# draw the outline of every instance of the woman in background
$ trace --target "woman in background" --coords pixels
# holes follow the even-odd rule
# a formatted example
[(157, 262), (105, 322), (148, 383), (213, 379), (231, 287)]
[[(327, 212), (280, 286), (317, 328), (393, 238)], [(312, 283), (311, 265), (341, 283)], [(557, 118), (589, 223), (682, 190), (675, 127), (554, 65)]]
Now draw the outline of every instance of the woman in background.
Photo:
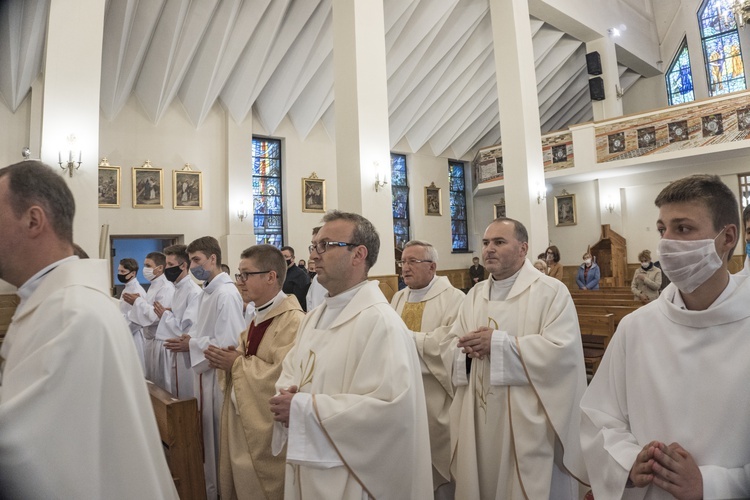
[(551, 246), (546, 249), (545, 253), (545, 257), (546, 263), (548, 267), (547, 274), (549, 276), (557, 279), (563, 282), (563, 267), (560, 263), (560, 254), (559, 249), (555, 246)]
[(580, 290), (599, 290), (600, 270), (597, 264), (593, 262), (591, 254), (587, 251), (582, 255), (583, 262), (579, 268), (576, 279), (576, 282)]
[(631, 284), (631, 289), (635, 300), (639, 300), (644, 303), (649, 302), (658, 298), (662, 282), (662, 273), (660, 269), (654, 265), (651, 259), (651, 252), (648, 250), (644, 250), (637, 256), (641, 264), (640, 268), (635, 271)]

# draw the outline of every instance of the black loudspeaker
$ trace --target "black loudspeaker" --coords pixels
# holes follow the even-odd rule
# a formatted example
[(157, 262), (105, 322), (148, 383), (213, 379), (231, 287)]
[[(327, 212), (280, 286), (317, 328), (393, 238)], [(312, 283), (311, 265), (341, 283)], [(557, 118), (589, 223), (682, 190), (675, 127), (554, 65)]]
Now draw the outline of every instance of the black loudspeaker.
[(586, 59), (587, 73), (591, 75), (602, 75), (602, 70), (600, 54), (595, 51), (586, 54)]
[(605, 99), (604, 83), (602, 77), (597, 77), (589, 79), (589, 90), (591, 99), (595, 101), (600, 101)]

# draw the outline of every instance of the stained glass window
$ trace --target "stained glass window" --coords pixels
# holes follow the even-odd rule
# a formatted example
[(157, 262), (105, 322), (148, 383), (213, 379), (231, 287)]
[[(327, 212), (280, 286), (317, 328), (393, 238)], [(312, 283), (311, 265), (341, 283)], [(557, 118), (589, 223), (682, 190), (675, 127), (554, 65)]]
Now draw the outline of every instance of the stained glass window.
[(392, 197), (393, 218), (395, 241), (396, 248), (403, 249), (405, 244), (409, 241), (409, 205), (408, 200), (409, 190), (407, 176), (406, 156), (391, 153), (391, 175)]
[(733, 0), (705, 0), (698, 12), (699, 25), (705, 60), (709, 87), (709, 95), (714, 96), (747, 89), (740, 47), (738, 28), (732, 10)]
[(464, 162), (449, 161), (450, 206), (451, 218), (452, 248), (452, 252), (468, 252), (468, 237), (466, 207), (466, 198), (465, 179)]
[(740, 208), (744, 210), (750, 203), (750, 172), (746, 173), (738, 174), (739, 185), (740, 189)]
[(253, 209), (254, 231), (257, 244), (267, 243), (280, 248), (283, 244), (283, 229), (281, 187), (281, 141), (267, 138), (253, 137), (253, 175), (252, 179), (253, 193)]
[(667, 92), (670, 105), (674, 105), (694, 101), (695, 97), (693, 87), (692, 75), (686, 38), (682, 42), (667, 72), (666, 77)]

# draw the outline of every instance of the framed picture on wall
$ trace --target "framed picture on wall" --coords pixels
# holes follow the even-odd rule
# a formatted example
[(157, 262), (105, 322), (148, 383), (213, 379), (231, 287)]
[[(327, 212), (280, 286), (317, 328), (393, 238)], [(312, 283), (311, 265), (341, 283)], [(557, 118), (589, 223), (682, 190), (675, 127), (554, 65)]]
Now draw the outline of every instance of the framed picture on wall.
[(554, 197), (555, 219), (555, 226), (571, 226), (577, 224), (576, 203), (574, 194), (569, 194), (564, 192), (564, 194)]
[(325, 179), (319, 179), (314, 171), (309, 178), (302, 178), (302, 212), (323, 213), (326, 211), (326, 202)]
[(152, 166), (148, 160), (147, 160), (142, 167), (135, 167), (132, 169), (133, 208), (163, 208), (163, 170)]
[(424, 188), (425, 192), (425, 215), (432, 216), (438, 216), (442, 215), (441, 190), (442, 189), (435, 186), (433, 181), (431, 185)]
[(494, 218), (496, 219), (500, 217), (507, 217), (506, 212), (506, 207), (504, 199), (499, 202), (501, 203), (494, 204)]
[(120, 208), (121, 179), (121, 168), (118, 166), (110, 166), (106, 158), (102, 158), (98, 167), (98, 206), (105, 208)]
[(193, 171), (187, 163), (184, 169), (173, 171), (173, 209), (202, 209), (202, 172), (198, 171)]

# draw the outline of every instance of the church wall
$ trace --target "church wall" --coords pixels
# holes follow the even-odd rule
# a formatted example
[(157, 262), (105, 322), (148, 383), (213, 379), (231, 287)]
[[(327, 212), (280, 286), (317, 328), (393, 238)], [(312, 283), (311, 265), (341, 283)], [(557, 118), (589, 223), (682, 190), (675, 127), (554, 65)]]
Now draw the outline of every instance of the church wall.
[[(0, 102), (0, 122), (2, 125), (0, 136), (0, 166), (6, 166), (20, 161), (24, 159), (21, 154), (23, 147), (30, 146), (30, 126), (31, 114), (30, 93), (22, 102), (14, 114), (5, 103)], [(33, 153), (31, 157), (37, 157)]]
[[(549, 232), (549, 245), (557, 246), (561, 254), (561, 263), (566, 266), (580, 264), (588, 245), (594, 245), (599, 239), (601, 231), (601, 221), (596, 181), (562, 185), (555, 185), (553, 189), (548, 192), (546, 201)], [(577, 224), (572, 226), (555, 227), (555, 196), (561, 196), (564, 188), (568, 194), (575, 194)], [(546, 246), (529, 249), (529, 255), (534, 258), (545, 250)]]
[(667, 107), (668, 105), (664, 75), (658, 75), (654, 77), (638, 79), (634, 85), (630, 87), (623, 97), (622, 101), (623, 105), (623, 114), (626, 115), (640, 113), (649, 110), (653, 110)]

